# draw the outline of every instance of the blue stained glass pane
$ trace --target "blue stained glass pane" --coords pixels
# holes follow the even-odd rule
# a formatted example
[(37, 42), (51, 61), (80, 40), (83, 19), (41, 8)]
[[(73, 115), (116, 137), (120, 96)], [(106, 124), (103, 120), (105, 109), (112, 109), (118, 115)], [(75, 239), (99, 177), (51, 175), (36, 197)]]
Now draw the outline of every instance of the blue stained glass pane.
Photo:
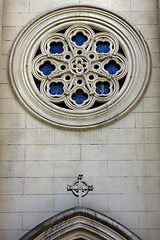
[(93, 29), (94, 32), (97, 33), (101, 32), (101, 31), (97, 29)]
[(63, 85), (60, 81), (59, 83), (51, 83), (50, 86), (50, 94), (53, 95), (62, 95), (64, 91), (63, 89)]
[(41, 51), (39, 47), (36, 53), (35, 57), (41, 54)]
[(113, 60), (112, 59), (109, 63), (105, 64), (104, 69), (109, 72), (109, 74), (113, 75), (114, 74), (119, 70), (120, 70), (120, 65), (119, 65)]
[(53, 55), (54, 54), (58, 53), (59, 54), (63, 52), (63, 43), (61, 42), (52, 42), (50, 45), (50, 51)]
[(124, 56), (125, 56), (125, 55), (122, 48), (119, 46), (119, 48), (118, 53)]
[(76, 43), (76, 45), (81, 46), (85, 43), (84, 42), (88, 41), (87, 40), (87, 38), (82, 32), (78, 32), (75, 36), (72, 37), (72, 41)]
[(123, 87), (126, 77), (125, 77), (120, 80), (119, 81), (119, 90)]
[(43, 62), (45, 63), (39, 67), (40, 71), (42, 71), (44, 75), (50, 75), (51, 72), (55, 70), (55, 66), (53, 65), (48, 61), (45, 61), (47, 62)]
[(80, 89), (78, 90), (74, 93), (72, 97), (73, 99), (74, 100), (75, 100), (77, 104), (81, 104), (88, 98), (87, 94), (86, 94)]
[(97, 45), (96, 51), (99, 53), (108, 53), (110, 50), (110, 46), (109, 42), (105, 42), (99, 41), (101, 42), (97, 42), (96, 47)]
[(34, 77), (34, 81), (38, 90), (40, 91), (40, 86), (41, 82), (35, 78)]
[(96, 92), (99, 94), (107, 94), (111, 91), (110, 90), (109, 88), (110, 86), (109, 82), (97, 82), (96, 87)]
[(63, 29), (60, 31), (57, 32), (60, 33), (64, 34), (67, 29)]

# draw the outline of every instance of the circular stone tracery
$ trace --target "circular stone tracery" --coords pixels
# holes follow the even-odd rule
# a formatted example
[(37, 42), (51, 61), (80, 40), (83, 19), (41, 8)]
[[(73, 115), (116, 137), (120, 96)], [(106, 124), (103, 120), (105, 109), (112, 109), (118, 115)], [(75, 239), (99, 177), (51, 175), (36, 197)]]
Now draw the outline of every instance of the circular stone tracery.
[[(64, 33), (52, 32), (45, 36), (40, 45), (41, 52), (34, 57), (32, 64), (33, 68), (32, 72), (35, 79), (40, 82), (40, 87), (39, 87), (41, 95), (51, 102), (57, 105), (59, 104), (63, 104), (63, 108), (76, 110), (96, 108), (112, 99), (115, 95), (119, 93), (123, 85), (120, 86), (119, 81), (123, 78), (125, 78), (128, 72), (128, 62), (123, 51), (119, 53), (120, 46), (117, 38), (111, 33), (107, 32), (103, 32), (87, 25), (74, 24), (66, 29), (60, 31)], [(48, 87), (45, 87), (46, 83)]]
[(58, 125), (76, 128), (83, 128), (95, 126), (110, 122), (126, 113), (139, 99), (142, 95), (149, 79), (150, 65), (150, 57), (147, 45), (137, 30), (127, 21), (117, 14), (105, 9), (82, 5), (57, 9), (42, 16), (28, 25), (20, 34), (13, 45), (10, 57), (10, 71), (11, 81), (15, 91), (22, 101), (32, 112), (48, 122)]

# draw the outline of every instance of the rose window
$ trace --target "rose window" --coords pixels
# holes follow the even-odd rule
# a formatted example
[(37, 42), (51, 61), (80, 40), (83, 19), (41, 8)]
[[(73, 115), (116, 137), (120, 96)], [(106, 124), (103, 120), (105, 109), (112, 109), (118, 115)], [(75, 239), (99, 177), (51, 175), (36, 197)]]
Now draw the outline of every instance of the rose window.
[(21, 102), (36, 116), (43, 120), (55, 125), (73, 128), (89, 128), (111, 122), (124, 116), (141, 98), (148, 83), (150, 72), (150, 56), (148, 47), (141, 33), (126, 19), (110, 10), (92, 6), (77, 4), (56, 9), (36, 18), (25, 27), (18, 36), (13, 45), (10, 56), (9, 63), (9, 69), (12, 86)]
[(94, 29), (86, 25), (80, 26), (82, 25), (75, 24), (66, 29), (62, 29), (61, 32), (54, 32), (49, 34), (42, 40), (32, 63), (32, 73), (34, 77), (35, 84), (40, 92), (46, 100), (61, 107), (71, 109), (86, 109), (95, 108), (109, 101), (120, 92), (125, 81), (125, 77), (128, 71), (127, 59), (117, 39), (113, 34)]

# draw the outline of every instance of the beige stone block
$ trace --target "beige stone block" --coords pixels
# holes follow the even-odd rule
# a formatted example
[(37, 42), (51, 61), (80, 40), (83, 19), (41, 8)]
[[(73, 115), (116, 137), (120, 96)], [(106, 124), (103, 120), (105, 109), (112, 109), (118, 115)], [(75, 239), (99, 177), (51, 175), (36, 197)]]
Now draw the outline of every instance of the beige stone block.
[[(54, 187), (54, 179), (52, 178), (27, 178), (25, 179), (24, 188), (24, 193), (27, 194), (54, 194), (52, 193), (56, 194)], [(48, 175), (47, 173), (46, 175)]]
[(10, 173), (11, 177), (25, 177), (25, 162), (14, 162), (12, 161), (10, 165), (11, 169)]
[(148, 11), (157, 10), (157, 0), (151, 0), (153, 1), (149, 0), (140, 0), (142, 1), (136, 0), (131, 0), (131, 10), (134, 11), (142, 11), (140, 10), (144, 11)]
[(5, 69), (1, 69), (0, 72), (1, 76), (0, 79), (0, 83), (4, 83), (3, 84), (5, 83), (9, 83), (9, 79), (7, 70)]
[(23, 186), (24, 184), (23, 179), (17, 178), (1, 178), (0, 183), (0, 194), (23, 194)]
[(37, 118), (36, 119), (34, 115), (29, 115), (28, 113), (26, 120), (26, 124), (27, 128), (31, 129), (36, 128), (34, 129), (41, 128), (39, 129), (46, 128), (50, 128), (54, 127), (52, 125), (47, 123), (47, 122), (40, 120), (42, 119)]
[(7, 162), (1, 161), (0, 164), (0, 177), (18, 177), (16, 178), (24, 177), (25, 175), (25, 163), (23, 162), (17, 162), (13, 161)]
[(4, 12), (7, 13), (27, 13), (29, 9), (29, 0), (5, 0), (4, 3)]
[[(112, 129), (108, 129), (105, 124), (105, 126), (94, 129), (95, 128), (87, 130), (82, 132), (81, 135), (81, 137), (79, 139), (79, 143), (90, 145), (94, 145), (97, 144), (95, 145), (107, 144), (108, 142), (108, 131), (112, 131)], [(113, 131), (115, 130), (114, 128)]]
[(107, 211), (108, 213), (109, 206), (108, 199), (108, 195), (96, 195), (93, 193), (94, 194), (90, 193), (83, 199), (83, 206), (96, 210), (101, 212), (103, 211)]
[(134, 25), (145, 24), (145, 25), (147, 24), (151, 25), (156, 24), (158, 24), (157, 10), (153, 11), (132, 11), (134, 12), (129, 11), (125, 11), (121, 12), (122, 15), (131, 21)]
[(115, 194), (113, 195), (109, 195), (109, 211), (119, 211), (119, 209), (122, 211), (130, 212), (139, 211), (159, 211), (160, 209), (159, 200), (160, 202), (160, 194)]
[(25, 128), (25, 115), (23, 114), (0, 114), (0, 128), (4, 129), (5, 128)]
[(29, 129), (25, 131), (27, 132), (22, 132), (22, 135), (23, 133), (25, 137), (24, 141), (23, 139), (20, 139), (20, 141), (25, 142), (27, 144), (54, 144), (55, 142), (55, 130), (53, 127), (51, 131), (51, 129)]
[(12, 240), (10, 239), (15, 240), (16, 240), (23, 236), (26, 232), (27, 231), (21, 230), (0, 230), (0, 239), (7, 240)]
[(25, 164), (25, 176), (28, 177), (53, 177), (54, 175), (55, 170), (54, 167), (54, 162), (52, 161), (27, 161)]
[(93, 160), (97, 161), (102, 160), (114, 161), (119, 160), (135, 160), (136, 158), (136, 146), (133, 144), (128, 145), (124, 144), (118, 145), (114, 144), (112, 145), (82, 145), (81, 148), (81, 158), (84, 160)]
[(12, 144), (20, 144), (24, 143), (25, 139), (24, 140), (25, 136), (25, 131), (21, 130), (22, 129), (18, 130), (17, 129), (15, 130), (6, 130), (2, 129), (4, 130), (0, 130), (0, 143), (1, 145)]
[(133, 128), (135, 127), (135, 123), (134, 114), (130, 113), (131, 114), (126, 115), (122, 118), (115, 121), (111, 124), (107, 127), (111, 129), (114, 128)]
[(9, 54), (13, 43), (13, 41), (2, 41), (2, 54), (4, 55)]
[(141, 178), (138, 178), (138, 192), (145, 193), (160, 193), (160, 177), (145, 177)]
[(10, 163), (12, 162), (0, 162), (0, 177), (10, 177)]
[(159, 80), (160, 72), (160, 68), (152, 68), (151, 75), (151, 82), (155, 81), (158, 82)]
[(79, 168), (79, 173), (83, 173), (85, 175), (83, 176), (94, 177), (100, 177), (107, 176), (108, 174), (108, 161), (85, 161), (81, 162), (78, 162)]
[(137, 27), (141, 32), (145, 38), (146, 39), (158, 39), (159, 35), (158, 34), (158, 25), (153, 24), (155, 25), (144, 24), (140, 24), (138, 25), (137, 23)]
[(19, 103), (17, 99), (0, 99), (0, 113), (25, 113), (26, 111), (24, 107)]
[(73, 180), (74, 181), (77, 176), (75, 176), (75, 178), (71, 178), (65, 177), (67, 178), (62, 177), (50, 178), (26, 178), (25, 181), (25, 185), (24, 190), (26, 194), (53, 194), (58, 195), (56, 194), (62, 195), (67, 194), (67, 184), (72, 184)]
[(18, 145), (20, 146), (14, 145), (5, 145), (7, 146), (0, 145), (0, 156), (1, 156), (0, 160), (3, 161), (20, 161), (24, 160), (25, 156), (25, 146), (23, 145)]
[(79, 173), (81, 173), (79, 168), (81, 164), (77, 161), (56, 161), (55, 164), (55, 177), (71, 177), (75, 178), (76, 175), (77, 177)]
[(151, 161), (150, 160), (149, 165), (147, 165), (146, 171), (146, 175), (149, 176), (160, 176), (160, 162), (158, 161)]
[(102, 194), (119, 193), (133, 193), (137, 192), (137, 179), (128, 177), (93, 177), (89, 177), (86, 175), (84, 175), (84, 180), (87, 181), (88, 184), (92, 184), (94, 187), (93, 195), (94, 194)]
[(6, 99), (10, 98), (14, 98), (13, 92), (10, 85), (8, 84), (0, 84), (0, 98), (5, 98)]
[(147, 129), (146, 127), (145, 132), (145, 142), (148, 143), (160, 143), (160, 136), (159, 132), (160, 128), (149, 128)]
[(21, 229), (22, 225), (22, 214), (18, 213), (0, 213), (0, 219), (2, 220), (3, 218), (3, 221), (2, 221), (1, 220), (0, 228), (1, 229)]
[(158, 212), (140, 212), (139, 215), (140, 228), (150, 228), (159, 229), (160, 215), (160, 213)]
[(36, 14), (20, 13), (4, 13), (3, 18), (3, 26), (6, 27), (23, 27), (27, 24), (38, 15)]
[(0, 144), (49, 144), (54, 143), (54, 132), (52, 135), (51, 131), (32, 130), (19, 129), (20, 130), (14, 129), (10, 130), (0, 130), (1, 133)]
[(149, 128), (153, 127), (152, 128), (160, 127), (160, 113), (137, 113), (135, 114), (136, 122), (136, 127), (151, 127)]
[(136, 112), (147, 113), (156, 112), (160, 112), (160, 98), (150, 98), (149, 97), (145, 98), (141, 99), (141, 100), (134, 110), (132, 111), (136, 113), (138, 113)]
[(9, 26), (11, 27), (7, 26), (5, 28), (5, 26), (3, 27), (2, 36), (3, 40), (8, 40), (6, 41), (12, 42), (20, 32), (22, 29), (22, 27), (18, 27), (14, 26), (15, 27)]
[(110, 217), (114, 219), (122, 224), (126, 227), (131, 228), (131, 227), (134, 228), (139, 228), (139, 225), (138, 212), (106, 212), (105, 214)]
[[(112, 129), (109, 129), (105, 126), (101, 127), (100, 127), (96, 129), (91, 129), (87, 131), (83, 131), (82, 134), (82, 136), (80, 140), (82, 141), (79, 141), (83, 144), (91, 145), (94, 144), (99, 144), (99, 145), (103, 144), (107, 144), (108, 142), (108, 131)], [(114, 132), (114, 129), (113, 130)]]
[(3, 55), (5, 54), (1, 55), (2, 61), (2, 63), (1, 68), (4, 69), (8, 69), (8, 58), (9, 60), (8, 55)]
[(159, 39), (158, 38), (156, 39), (148, 39), (147, 41), (149, 48), (152, 53), (159, 53), (160, 52), (159, 43)]
[(160, 82), (156, 81), (152, 81), (151, 83), (150, 81), (149, 87), (148, 87), (146, 92), (145, 95), (147, 97), (159, 97), (160, 95)]
[[(1, 195), (0, 198), (0, 210), (2, 213), (5, 212), (42, 212), (53, 211), (53, 196), (49, 195)], [(72, 197), (73, 199), (73, 196)]]
[(40, 223), (53, 216), (55, 214), (52, 212), (49, 213), (47, 212), (43, 213), (24, 213), (23, 216), (23, 229), (31, 229)]
[(152, 67), (155, 68), (160, 68), (160, 54), (158, 53), (151, 53)]
[[(57, 129), (56, 128), (56, 133), (54, 137), (55, 143), (58, 144), (62, 144), (66, 145), (71, 144), (77, 145), (75, 144), (80, 144), (82, 143), (83, 135), (82, 137), (83, 133), (82, 131), (71, 130), (61, 128)], [(89, 134), (94, 134), (94, 129), (93, 132), (88, 131), (88, 138), (89, 138)], [(87, 140), (90, 141), (89, 139)]]
[(43, 147), (40, 145), (27, 145), (26, 148), (26, 159), (29, 160), (58, 160), (62, 161), (73, 160), (79, 159), (80, 150), (78, 145), (43, 145)]
[[(127, 0), (94, 0), (94, 4), (97, 4), (95, 5), (103, 7), (107, 8), (106, 7), (109, 9), (117, 11), (130, 11), (130, 0), (126, 1)], [(93, 1), (91, 0), (80, 0), (80, 3), (83, 4), (93, 4)]]
[(38, 195), (36, 196), (32, 195), (28, 195), (30, 196), (25, 196), (23, 201), (24, 203), (24, 207), (23, 205), (22, 211), (27, 212), (40, 212), (49, 211), (53, 211), (53, 196), (47, 195), (49, 196), (45, 195)]
[(53, 198), (54, 202), (53, 207), (53, 211), (60, 212), (69, 208), (75, 207), (78, 206), (78, 198), (74, 197), (72, 193), (70, 193), (72, 192), (68, 193), (68, 195), (54, 195)]
[(108, 176), (117, 176), (115, 177), (124, 176), (122, 177), (129, 176), (150, 176), (146, 174), (149, 172), (148, 171), (148, 170), (152, 165), (153, 164), (152, 161), (119, 161), (113, 162), (109, 161), (108, 164)]
[(36, 12), (37, 13), (46, 11), (54, 9), (55, 7), (59, 7), (63, 6), (67, 4), (76, 4), (80, 3), (80, 0), (66, 0), (60, 1), (58, 4), (56, 1), (44, 0), (33, 0), (35, 1), (30, 1), (30, 8), (29, 10), (32, 14), (32, 12)]
[(160, 154), (160, 144), (139, 144), (135, 147), (137, 148), (137, 158), (140, 160), (159, 160)]
[(145, 132), (144, 129), (134, 129), (130, 128), (132, 129), (109, 129), (108, 132), (108, 143), (113, 144), (126, 144), (141, 143), (145, 141), (146, 140), (145, 136)]
[(67, 161), (69, 162), (63, 161), (60, 162), (56, 161), (55, 164), (55, 176), (58, 177), (74, 177), (83, 172), (84, 176), (95, 176), (93, 177), (102, 176), (107, 176), (107, 170), (108, 168), (107, 161), (98, 161), (100, 162), (92, 161)]
[[(124, 178), (108, 178), (107, 181), (108, 189), (108, 193), (133, 193), (137, 192), (137, 180), (133, 178), (129, 178), (128, 177)], [(105, 182), (104, 185), (102, 186), (105, 186)]]

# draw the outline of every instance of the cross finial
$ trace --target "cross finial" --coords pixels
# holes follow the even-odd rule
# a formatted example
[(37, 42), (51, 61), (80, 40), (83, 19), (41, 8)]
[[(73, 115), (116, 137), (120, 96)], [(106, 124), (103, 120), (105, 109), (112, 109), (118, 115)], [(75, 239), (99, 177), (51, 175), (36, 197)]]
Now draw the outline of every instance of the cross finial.
[(82, 206), (82, 197), (86, 196), (87, 195), (89, 191), (93, 191), (94, 188), (93, 185), (89, 185), (84, 181), (82, 180), (83, 176), (83, 174), (79, 174), (77, 178), (78, 179), (74, 181), (72, 185), (67, 185), (67, 191), (72, 191), (73, 194), (77, 197), (78, 197), (78, 205), (81, 206)]

